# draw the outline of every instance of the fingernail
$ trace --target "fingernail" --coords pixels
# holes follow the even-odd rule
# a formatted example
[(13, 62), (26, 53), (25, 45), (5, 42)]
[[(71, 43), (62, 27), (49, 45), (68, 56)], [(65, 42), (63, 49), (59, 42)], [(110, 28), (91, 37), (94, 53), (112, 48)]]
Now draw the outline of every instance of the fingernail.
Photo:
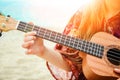
[(114, 70), (116, 71), (120, 69), (115, 68)]

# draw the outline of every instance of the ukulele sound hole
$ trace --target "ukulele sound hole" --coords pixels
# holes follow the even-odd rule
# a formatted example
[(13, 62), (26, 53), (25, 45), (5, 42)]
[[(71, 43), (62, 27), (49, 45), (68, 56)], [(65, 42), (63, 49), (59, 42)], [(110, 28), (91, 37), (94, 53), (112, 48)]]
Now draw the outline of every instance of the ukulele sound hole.
[(107, 55), (108, 61), (114, 65), (119, 66), (120, 64), (120, 49), (114, 48), (112, 48), (107, 51)]

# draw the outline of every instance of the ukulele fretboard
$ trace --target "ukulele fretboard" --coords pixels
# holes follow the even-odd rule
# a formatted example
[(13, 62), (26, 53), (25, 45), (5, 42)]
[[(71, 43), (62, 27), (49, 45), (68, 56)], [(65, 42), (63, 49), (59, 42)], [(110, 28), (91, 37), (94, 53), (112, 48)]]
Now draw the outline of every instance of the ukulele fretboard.
[(77, 50), (79, 50), (86, 53), (90, 54), (97, 57), (102, 58), (104, 49), (104, 46), (101, 46), (101, 45), (90, 42), (83, 40), (81, 40), (81, 39), (66, 35), (53, 31), (47, 29), (34, 25), (33, 25), (20, 21), (17, 27), (17, 31), (18, 30), (25, 32), (36, 31), (37, 33), (36, 37), (37, 36), (44, 39), (54, 42), (60, 44), (73, 48)]

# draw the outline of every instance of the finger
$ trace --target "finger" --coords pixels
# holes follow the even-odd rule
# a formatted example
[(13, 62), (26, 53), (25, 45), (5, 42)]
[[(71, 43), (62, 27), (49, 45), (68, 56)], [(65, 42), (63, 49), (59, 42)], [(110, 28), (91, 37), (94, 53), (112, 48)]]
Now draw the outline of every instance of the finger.
[(29, 49), (24, 53), (28, 54), (32, 54), (32, 50), (30, 49)]
[(24, 38), (24, 42), (31, 41), (31, 40), (35, 40), (37, 38), (34, 36), (29, 36)]
[(114, 71), (119, 74), (120, 74), (120, 69), (115, 68)]
[(23, 49), (24, 48), (28, 48), (34, 44), (34, 43), (33, 39), (32, 41), (29, 41), (22, 44)]
[(35, 36), (36, 34), (36, 32), (34, 31), (30, 32), (29, 32), (25, 34), (25, 38), (27, 36)]

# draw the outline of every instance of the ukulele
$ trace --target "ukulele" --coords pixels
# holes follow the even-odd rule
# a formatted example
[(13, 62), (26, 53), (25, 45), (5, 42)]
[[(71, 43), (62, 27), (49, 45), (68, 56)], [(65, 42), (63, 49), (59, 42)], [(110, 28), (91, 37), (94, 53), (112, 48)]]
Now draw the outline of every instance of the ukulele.
[(117, 38), (110, 34), (103, 32), (99, 32), (94, 35), (93, 36), (90, 41), (82, 40), (78, 38), (66, 35), (50, 30), (46, 29), (36, 25), (32, 25), (25, 22), (19, 21), (18, 21), (14, 19), (9, 16), (7, 17), (0, 15), (0, 30), (6, 32), (12, 30), (18, 30), (24, 32), (36, 31), (36, 36), (50, 41), (70, 47), (80, 51), (84, 56), (82, 57), (83, 59), (82, 66), (84, 75), (85, 75), (88, 80), (117, 80), (115, 79), (120, 78), (120, 75), (116, 74), (113, 70), (115, 68), (119, 68), (120, 70), (120, 39)]

